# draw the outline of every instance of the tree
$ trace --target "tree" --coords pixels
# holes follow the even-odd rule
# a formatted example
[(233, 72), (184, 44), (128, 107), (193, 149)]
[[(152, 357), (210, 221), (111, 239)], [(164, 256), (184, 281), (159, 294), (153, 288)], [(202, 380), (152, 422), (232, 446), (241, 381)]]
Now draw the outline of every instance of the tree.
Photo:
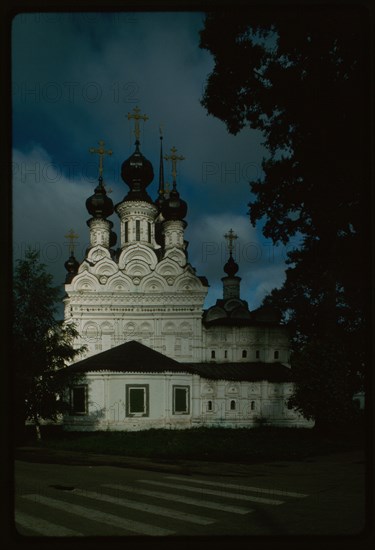
[(28, 250), (24, 259), (17, 261), (13, 283), (13, 338), (15, 427), (17, 436), (22, 434), (26, 420), (32, 420), (35, 424), (38, 438), (40, 438), (40, 419), (57, 419), (59, 413), (63, 411), (65, 405), (59, 397), (66, 386), (67, 381), (64, 375), (64, 366), (85, 349), (73, 349), (73, 342), (77, 334), (75, 328), (55, 319), (56, 307), (59, 297), (59, 288), (52, 286), (52, 275), (48, 274), (45, 266), (39, 262), (39, 252)]
[[(286, 243), (294, 236), (300, 237), (302, 245), (288, 254), (288, 269), (283, 287), (272, 292), (265, 302), (278, 308), (291, 329), (294, 349), (311, 357), (311, 346), (315, 346), (323, 361), (325, 350), (336, 348), (337, 354), (329, 354), (336, 373), (351, 380), (353, 392), (362, 381), (365, 361), (368, 292), (370, 287), (367, 268), (370, 200), (367, 183), (366, 162), (368, 151), (366, 109), (368, 105), (366, 52), (368, 33), (364, 14), (360, 9), (340, 6), (340, 10), (332, 8), (276, 12), (248, 10), (208, 13), (199, 46), (211, 51), (216, 65), (208, 78), (202, 103), (209, 113), (224, 121), (229, 131), (234, 134), (246, 127), (262, 130), (269, 155), (262, 163), (264, 177), (250, 183), (254, 199), (250, 205), (250, 222), (264, 221), (263, 234), (276, 242)], [(294, 355), (299, 407), (303, 410), (303, 380), (299, 380), (297, 370), (302, 372), (301, 361)], [(328, 380), (327, 370), (315, 368), (319, 361), (316, 357), (311, 364), (312, 373), (319, 374), (321, 387)], [(349, 362), (340, 360), (342, 348)]]

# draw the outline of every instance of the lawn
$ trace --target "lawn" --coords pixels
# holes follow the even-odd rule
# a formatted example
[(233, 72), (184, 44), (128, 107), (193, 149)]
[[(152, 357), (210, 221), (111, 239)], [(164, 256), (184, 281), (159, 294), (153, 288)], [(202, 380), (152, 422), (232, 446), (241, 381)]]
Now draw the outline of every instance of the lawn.
[(82, 433), (66, 432), (44, 433), (43, 439), (37, 445), (45, 448), (89, 452), (102, 454), (143, 457), (169, 460), (183, 459), (247, 463), (268, 460), (299, 460), (310, 456), (363, 448), (363, 437), (360, 432), (322, 434), (312, 429), (302, 429), (266, 427), (252, 429), (206, 428), (196, 428), (188, 430), (176, 430), (154, 429), (137, 432), (90, 432)]

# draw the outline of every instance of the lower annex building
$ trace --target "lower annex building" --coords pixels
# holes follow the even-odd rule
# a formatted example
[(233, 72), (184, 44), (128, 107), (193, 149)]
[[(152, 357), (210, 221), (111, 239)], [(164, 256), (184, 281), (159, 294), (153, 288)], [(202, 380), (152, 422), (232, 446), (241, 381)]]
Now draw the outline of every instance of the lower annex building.
[[(136, 108), (127, 118), (135, 120), (135, 151), (121, 166), (121, 177), (130, 188), (123, 200), (115, 206), (107, 194), (103, 180), (103, 157), (107, 152), (102, 141), (98, 149), (89, 150), (99, 155), (99, 180), (93, 195), (86, 200), (86, 207), (91, 216), (87, 223), (90, 234), (90, 244), (81, 264), (74, 258), (74, 247), (65, 266), (68, 272), (65, 287), (65, 323), (74, 323), (79, 333), (75, 346), (87, 345), (84, 358), (67, 367), (73, 376), (67, 397), (70, 408), (63, 421), (66, 430), (140, 430), (152, 428), (189, 428), (199, 426), (250, 427), (263, 423), (281, 426), (309, 426), (313, 425), (288, 406), (287, 401), (293, 390), (290, 376), (288, 334), (273, 312), (263, 307), (250, 312), (247, 302), (240, 298), (240, 279), (237, 275), (238, 266), (233, 257), (233, 243), (236, 236), (231, 229), (227, 234), (229, 257), (224, 267), (223, 297), (205, 311), (204, 302), (209, 287), (206, 277), (198, 275), (189, 262), (184, 234), (186, 224), (187, 205), (177, 190), (177, 162), (184, 159), (173, 146), (169, 155), (163, 156), (161, 136), (158, 197), (153, 201), (145, 189), (154, 179), (153, 166), (140, 151), (139, 120), (148, 118)], [(107, 218), (115, 212), (120, 218), (120, 243), (116, 250), (117, 237), (113, 231), (113, 223)], [(164, 180), (164, 160), (170, 161), (172, 168), (172, 189), (168, 190)]]

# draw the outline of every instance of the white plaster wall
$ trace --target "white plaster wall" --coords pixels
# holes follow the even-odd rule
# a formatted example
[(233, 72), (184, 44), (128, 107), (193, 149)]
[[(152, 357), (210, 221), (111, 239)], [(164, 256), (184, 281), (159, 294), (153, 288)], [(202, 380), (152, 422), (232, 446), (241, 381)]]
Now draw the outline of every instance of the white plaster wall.
[[(238, 382), (205, 379), (195, 375), (175, 373), (149, 374), (93, 373), (87, 375), (89, 387), (89, 414), (85, 416), (66, 416), (64, 421), (66, 430), (117, 430), (130, 431), (154, 428), (184, 429), (199, 426), (245, 427), (249, 428), (258, 426), (259, 422), (269, 425), (297, 427), (313, 427), (313, 422), (307, 421), (295, 411), (287, 408), (286, 402), (292, 391), (292, 385), (288, 383), (250, 382), (246, 381)], [(149, 415), (145, 417), (126, 417), (126, 388), (127, 384), (149, 385)], [(174, 414), (172, 405), (173, 385), (189, 386), (190, 390), (190, 403), (189, 414)], [(231, 410), (230, 405), (232, 399), (236, 404), (235, 410)], [(207, 403), (212, 400), (212, 410), (208, 411)], [(251, 401), (254, 401), (255, 409), (251, 410)]]

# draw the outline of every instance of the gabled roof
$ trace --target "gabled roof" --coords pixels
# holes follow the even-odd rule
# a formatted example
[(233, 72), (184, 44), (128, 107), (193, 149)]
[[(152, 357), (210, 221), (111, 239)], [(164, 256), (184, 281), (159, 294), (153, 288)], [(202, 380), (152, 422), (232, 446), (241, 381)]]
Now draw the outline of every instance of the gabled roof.
[(160, 373), (163, 372), (189, 372), (185, 366), (170, 358), (138, 342), (133, 340), (117, 346), (108, 350), (82, 360), (67, 367), (72, 373), (100, 371), (129, 372)]
[(155, 373), (170, 372), (196, 374), (204, 378), (216, 380), (241, 381), (257, 381), (266, 380), (270, 382), (285, 382), (290, 380), (290, 368), (278, 362), (272, 363), (253, 362), (235, 363), (180, 363), (136, 341), (130, 341), (75, 363), (66, 368), (72, 374), (88, 372), (95, 372), (106, 371), (128, 373)]

